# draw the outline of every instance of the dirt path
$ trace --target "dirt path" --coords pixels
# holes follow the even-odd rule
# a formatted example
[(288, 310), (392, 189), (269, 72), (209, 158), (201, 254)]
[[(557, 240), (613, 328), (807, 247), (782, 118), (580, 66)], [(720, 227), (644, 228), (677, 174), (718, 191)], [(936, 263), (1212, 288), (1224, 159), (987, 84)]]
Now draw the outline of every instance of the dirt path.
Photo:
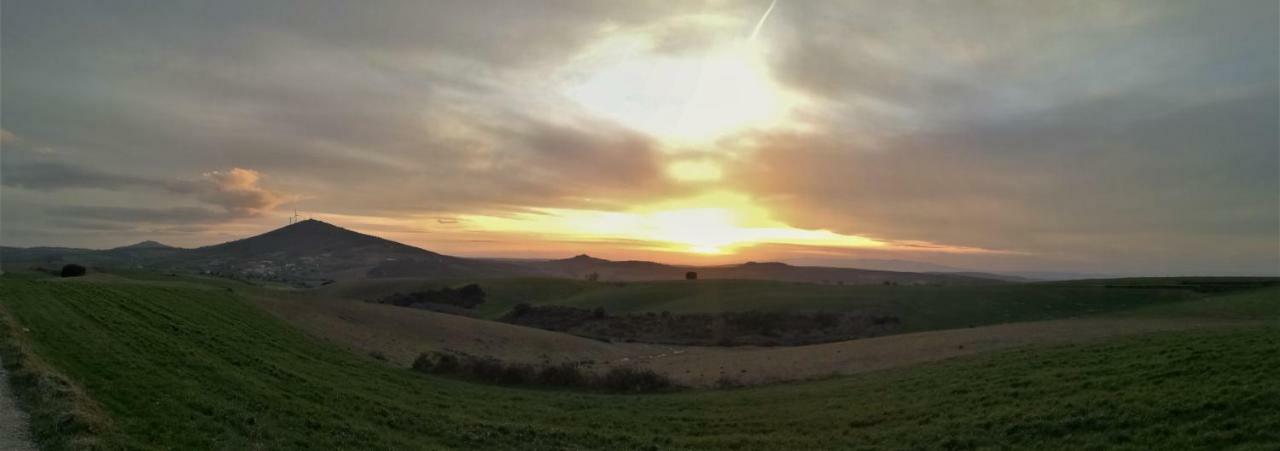
[(34, 451), (38, 448), (30, 441), (28, 433), (29, 429), (28, 419), (25, 413), (18, 408), (13, 398), (7, 378), (7, 374), (2, 365), (0, 365), (0, 450), (13, 451)]

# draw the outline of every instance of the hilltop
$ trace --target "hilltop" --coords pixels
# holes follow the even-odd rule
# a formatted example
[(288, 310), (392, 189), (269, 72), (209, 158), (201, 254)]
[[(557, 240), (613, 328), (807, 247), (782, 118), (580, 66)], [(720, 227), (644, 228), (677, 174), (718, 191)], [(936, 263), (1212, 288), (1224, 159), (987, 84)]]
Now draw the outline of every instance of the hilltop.
[(445, 255), (378, 237), (357, 232), (317, 220), (305, 220), (260, 235), (216, 245), (194, 249), (187, 257), (203, 271), (215, 274), (228, 274), (286, 281), (397, 276), (412, 277), (470, 277), (503, 275), (519, 272), (514, 266)]
[(336, 226), (319, 220), (305, 220), (261, 234), (234, 241), (191, 249), (176, 248), (150, 240), (131, 245), (105, 250), (65, 248), (5, 248), (1, 257), (5, 264), (53, 268), (72, 262), (107, 268), (139, 269), (170, 272), (190, 272), (236, 278), (281, 282), (297, 285), (316, 285), (339, 279), (352, 279), (392, 276), (439, 278), (454, 277), (486, 277), (524, 274), (530, 270), (508, 264), (449, 256)]
[(417, 278), (440, 279), (524, 277), (528, 276), (581, 279), (591, 277), (606, 281), (683, 280), (688, 272), (696, 272), (699, 279), (746, 279), (825, 284), (965, 285), (1003, 283), (998, 277), (979, 274), (943, 274), (791, 265), (775, 262), (756, 262), (719, 266), (683, 266), (644, 261), (613, 261), (582, 255), (560, 260), (526, 261), (476, 259), (445, 255), (383, 238), (354, 231), (321, 221), (308, 219), (244, 239), (191, 249), (173, 247), (151, 240), (106, 250), (63, 248), (6, 248), (0, 257), (5, 265), (55, 268), (67, 263), (77, 263), (106, 268), (123, 268), (173, 272), (191, 272), (235, 278), (281, 282), (296, 285), (320, 285), (336, 280), (376, 278)]
[(592, 257), (584, 254), (567, 259), (522, 263), (548, 275), (567, 278), (583, 278), (592, 276), (604, 281), (631, 281), (684, 280), (687, 272), (696, 272), (698, 279), (732, 279), (767, 280), (808, 283), (861, 285), (886, 283), (902, 285), (958, 285), (998, 283), (1002, 278), (977, 273), (969, 274), (928, 273), (813, 266), (799, 266), (778, 262), (753, 262), (716, 266), (692, 266), (670, 265), (646, 261), (614, 261)]
[(115, 251), (124, 250), (158, 249), (175, 249), (177, 248), (152, 240), (146, 240), (133, 244), (110, 249)]

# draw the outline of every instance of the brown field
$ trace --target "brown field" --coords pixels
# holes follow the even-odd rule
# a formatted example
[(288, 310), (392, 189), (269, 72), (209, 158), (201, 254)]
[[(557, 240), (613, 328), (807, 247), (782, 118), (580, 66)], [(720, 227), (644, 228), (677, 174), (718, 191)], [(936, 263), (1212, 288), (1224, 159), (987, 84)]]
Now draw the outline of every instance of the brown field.
[(723, 379), (745, 385), (808, 379), (866, 372), (1024, 346), (1077, 343), (1125, 335), (1239, 324), (1238, 320), (1127, 318), (1093, 318), (1017, 323), (980, 327), (924, 332), (796, 347), (688, 347), (634, 343), (608, 343), (566, 334), (421, 310), (322, 297), (313, 292), (261, 292), (250, 297), (274, 314), (312, 334), (361, 354), (382, 353), (392, 365), (407, 366), (422, 351), (456, 351), (525, 363), (590, 362), (597, 368), (623, 364), (651, 368), (689, 386), (715, 386)]
[(380, 352), (395, 364), (406, 366), (421, 352), (450, 350), (493, 357), (508, 361), (532, 363), (578, 361), (610, 362), (641, 356), (660, 355), (674, 347), (643, 344), (613, 344), (566, 334), (484, 320), (415, 309), (316, 296), (306, 292), (272, 292), (266, 291), (249, 296), (258, 304), (270, 312), (311, 333), (362, 354)]

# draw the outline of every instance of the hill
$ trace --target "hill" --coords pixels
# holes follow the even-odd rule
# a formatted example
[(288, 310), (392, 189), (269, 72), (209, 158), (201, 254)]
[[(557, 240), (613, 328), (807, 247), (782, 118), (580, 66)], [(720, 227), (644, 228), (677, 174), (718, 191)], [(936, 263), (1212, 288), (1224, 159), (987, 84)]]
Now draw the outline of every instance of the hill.
[[(249, 295), (255, 302), (295, 326), (362, 355), (375, 351), (406, 367), (422, 350), (457, 351), (524, 363), (590, 361), (597, 370), (618, 365), (641, 365), (693, 386), (714, 386), (725, 380), (738, 384), (754, 384), (828, 377), (833, 374), (853, 374), (1019, 347), (1086, 342), (1158, 331), (1227, 327), (1252, 320), (1280, 317), (1280, 303), (1268, 302), (1280, 295), (1280, 288), (1215, 294), (1203, 299), (1197, 296), (1156, 296), (1147, 300), (1148, 292), (1112, 290), (1121, 297), (1086, 300), (1073, 310), (1072, 304), (1042, 295), (1027, 300), (1021, 318), (1038, 321), (1009, 323), (1003, 315), (987, 315), (987, 321), (951, 329), (898, 333), (878, 337), (805, 346), (741, 347), (655, 345), (617, 341), (607, 342), (423, 310), (335, 299), (330, 296), (350, 293), (353, 287), (340, 283), (315, 291), (260, 290)], [(562, 295), (591, 284), (567, 279), (521, 279), (489, 287), (496, 297), (516, 292)], [(999, 304), (984, 304), (962, 299), (972, 309), (987, 307), (1002, 313)], [(932, 326), (943, 326), (955, 308), (942, 313)], [(405, 290), (422, 281), (402, 280), (396, 289)], [(912, 317), (911, 327), (931, 323)], [(1090, 291), (1070, 291), (1069, 295), (1089, 295)], [(1049, 305), (1035, 308), (1042, 299)], [(391, 283), (381, 280), (364, 283)]]
[(339, 282), (319, 289), (316, 296), (342, 298), (360, 301), (375, 299), (397, 292), (405, 293), (478, 282), (488, 295), (485, 302), (475, 309), (482, 318), (497, 318), (508, 312), (518, 303), (537, 305), (559, 305), (591, 309), (600, 307), (611, 313), (705, 313), (754, 311), (773, 312), (851, 312), (898, 317), (902, 322), (901, 332), (909, 332), (1012, 322), (1067, 318), (1200, 298), (1202, 294), (1178, 286), (1175, 279), (1151, 279), (1151, 289), (1127, 289), (1128, 284), (1110, 287), (1107, 281), (1081, 282), (940, 286), (827, 285), (761, 280), (717, 280), (630, 282), (593, 282), (569, 279), (539, 278), (505, 278), (488, 280), (466, 279), (443, 281), (412, 279), (383, 279)]
[(129, 245), (117, 247), (112, 249), (113, 251), (128, 250), (159, 249), (174, 249), (176, 248), (153, 240), (144, 240), (144, 241)]
[(539, 273), (557, 277), (582, 279), (594, 274), (600, 281), (636, 281), (685, 280), (687, 272), (696, 272), (698, 279), (728, 279), (767, 280), (821, 284), (838, 284), (859, 285), (878, 284), (919, 285), (969, 285), (1001, 283), (1000, 277), (992, 276), (888, 271), (848, 268), (805, 266), (795, 266), (778, 262), (749, 262), (741, 264), (717, 266), (689, 266), (669, 265), (645, 261), (614, 261), (580, 255), (568, 259), (532, 262), (524, 262), (525, 266), (536, 268)]
[(360, 233), (315, 220), (306, 220), (250, 238), (195, 249), (183, 256), (186, 264), (210, 273), (220, 273), (264, 279), (288, 281), (392, 276), (445, 277), (483, 277), (493, 275), (520, 274), (520, 267), (498, 263), (448, 256), (374, 236)]
[(756, 263), (711, 267), (690, 267), (638, 261), (615, 262), (583, 256), (553, 261), (508, 261), (448, 256), (315, 220), (306, 220), (258, 235), (235, 241), (192, 249), (174, 248), (152, 241), (106, 250), (63, 248), (0, 248), (0, 263), (9, 268), (24, 266), (54, 268), (70, 263), (110, 268), (143, 269), (162, 272), (192, 272), (236, 278), (280, 282), (302, 286), (313, 286), (340, 280), (375, 278), (416, 278), (433, 279), (535, 276), (577, 278), (593, 273), (605, 280), (675, 280), (684, 278), (686, 272), (693, 271), (707, 279), (758, 279), (813, 283), (850, 284), (963, 285), (1003, 283), (995, 277), (877, 271), (842, 268), (802, 267), (776, 263)]
[[(701, 391), (660, 395), (607, 395), (579, 392), (502, 388), (422, 375), (344, 353), (287, 327), (225, 290), (77, 281), (4, 281), (0, 283), (4, 361), (13, 368), (20, 392), (41, 407), (34, 418), (44, 447), (58, 449), (59, 439), (74, 432), (106, 449), (833, 449), (837, 448), (896, 449), (1012, 448), (1033, 449), (1177, 449), (1264, 448), (1280, 442), (1280, 433), (1270, 426), (1280, 421), (1280, 387), (1272, 370), (1280, 364), (1274, 346), (1280, 330), (1262, 326), (1217, 331), (1165, 333), (1103, 343), (1018, 351), (810, 383), (724, 391)], [(38, 404), (53, 392), (37, 390), (59, 372), (69, 383), (71, 405)]]
[(216, 275), (234, 278), (281, 282), (299, 285), (317, 285), (338, 279), (397, 276), (433, 278), (508, 276), (529, 274), (532, 270), (516, 265), (448, 256), (374, 236), (360, 233), (315, 220), (305, 220), (249, 238), (192, 249), (175, 248), (151, 241), (105, 250), (65, 248), (5, 248), (0, 256), (7, 267), (28, 265), (55, 268), (67, 263), (77, 263), (108, 268), (141, 269), (164, 272), (187, 272)]

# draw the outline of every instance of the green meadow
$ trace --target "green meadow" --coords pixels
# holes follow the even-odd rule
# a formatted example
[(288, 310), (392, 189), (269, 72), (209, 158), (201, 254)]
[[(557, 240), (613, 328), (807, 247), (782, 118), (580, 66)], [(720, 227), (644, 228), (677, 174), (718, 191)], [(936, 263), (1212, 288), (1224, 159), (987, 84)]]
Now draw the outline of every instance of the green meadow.
[[(38, 437), (47, 449), (661, 449), (958, 449), (993, 448), (1080, 449), (1264, 449), (1280, 441), (1280, 329), (1275, 321), (1277, 289), (1133, 308), (1131, 315), (1269, 315), (1270, 320), (1228, 329), (1157, 334), (1090, 344), (1042, 349), (1032, 348), (821, 381), (739, 389), (632, 395), (508, 388), (428, 376), (345, 352), (304, 334), (258, 310), (229, 287), (104, 280), (22, 280), (5, 277), (0, 284), (5, 364), (18, 375), (13, 381), (33, 415)], [(60, 375), (82, 396), (61, 404), (38, 379)]]

